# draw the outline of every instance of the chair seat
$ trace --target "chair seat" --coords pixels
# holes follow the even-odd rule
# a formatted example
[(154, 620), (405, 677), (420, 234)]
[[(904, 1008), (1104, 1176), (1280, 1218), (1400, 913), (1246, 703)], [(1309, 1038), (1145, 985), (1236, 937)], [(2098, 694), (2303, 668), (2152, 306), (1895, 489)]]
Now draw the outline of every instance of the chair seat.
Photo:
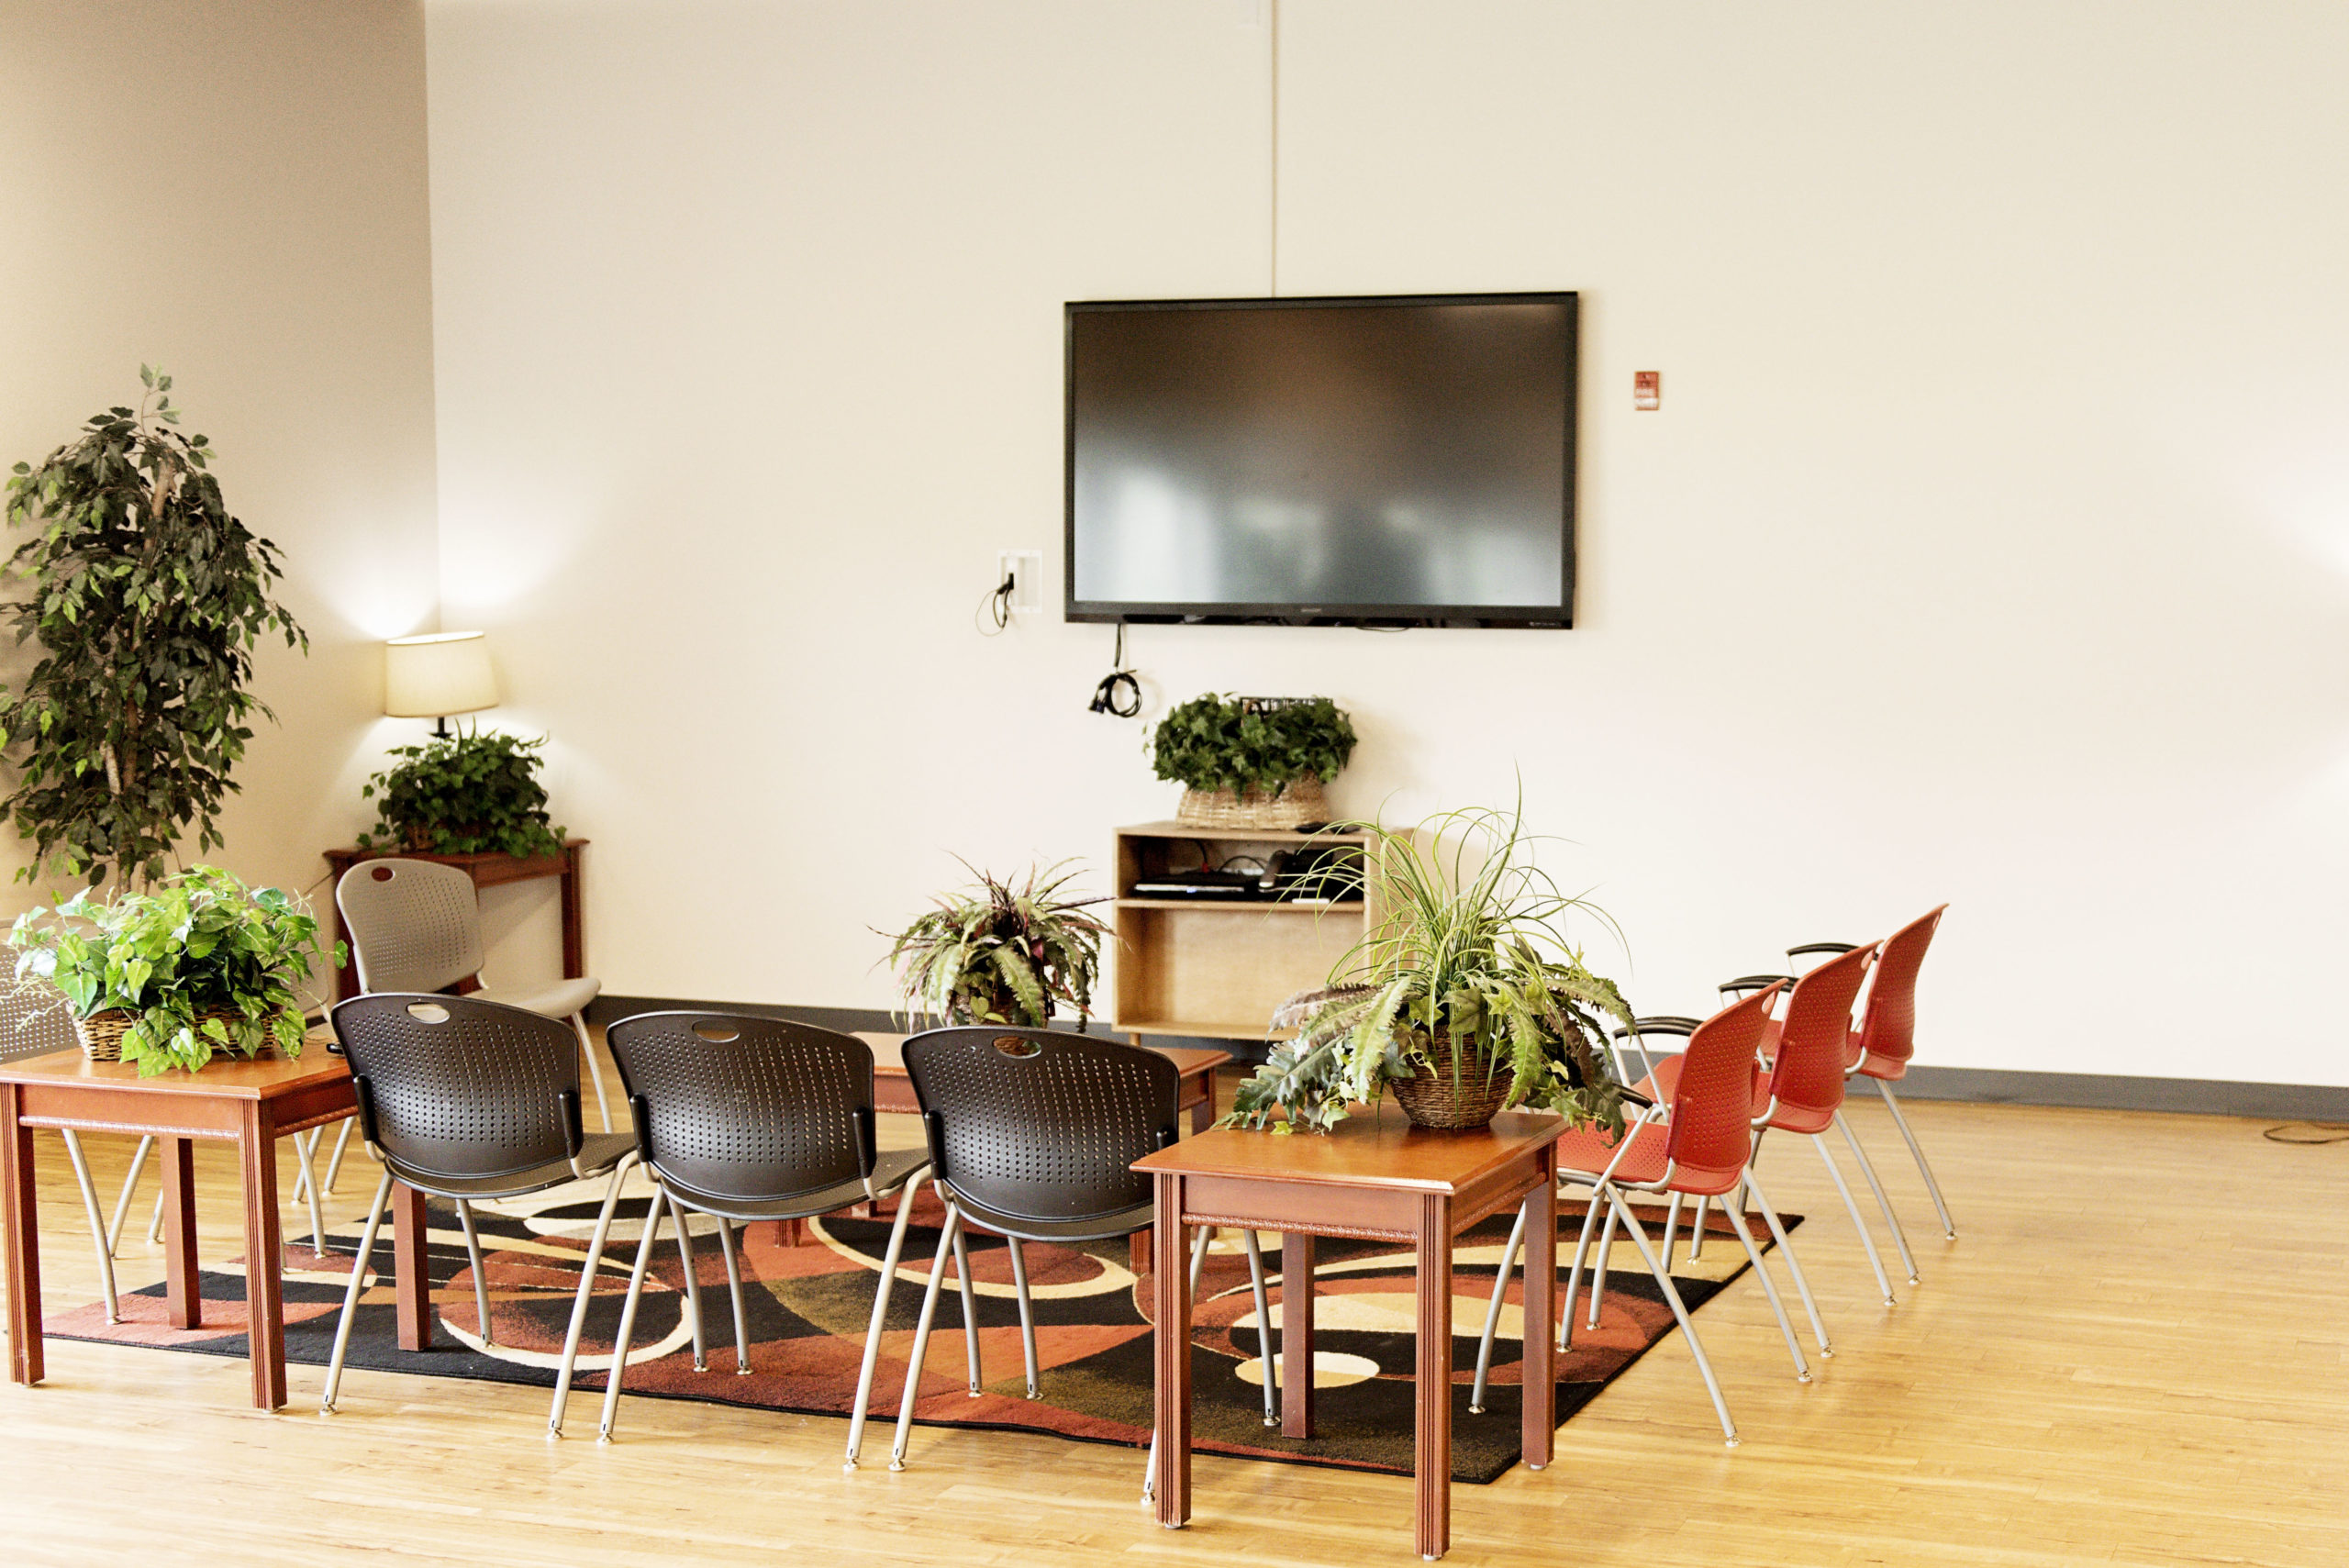
[(940, 1184), (963, 1210), (968, 1223), (985, 1230), (1027, 1240), (1057, 1242), (1108, 1240), (1152, 1229), (1154, 1224), (1154, 1202), (1114, 1213), (1059, 1220), (1001, 1214), (966, 1199), (948, 1183)]
[(1894, 1060), (1865, 1051), (1861, 1031), (1854, 1030), (1847, 1035), (1844, 1056), (1846, 1076), (1855, 1072), (1878, 1080), (1896, 1082), (1905, 1077), (1909, 1063), (1906, 1060)]
[[(1613, 1181), (1628, 1184), (1650, 1184), (1663, 1178), (1667, 1168), (1668, 1128), (1662, 1123), (1650, 1123), (1636, 1128), (1631, 1135), (1631, 1148), (1614, 1166)], [(1555, 1145), (1561, 1173), (1572, 1176), (1578, 1173), (1593, 1179), (1606, 1170), (1621, 1150), (1620, 1142), (1609, 1142), (1604, 1130), (1595, 1128), (1569, 1130)]]
[(600, 980), (590, 977), (564, 979), (536, 986), (488, 986), (471, 994), (473, 999), (499, 1004), (551, 1018), (565, 1018), (583, 1010), (600, 992)]
[(707, 1194), (663, 1175), (662, 1183), (687, 1208), (743, 1222), (810, 1218), (833, 1213), (901, 1188), (915, 1174), (930, 1162), (927, 1149), (880, 1151), (876, 1158), (869, 1194), (864, 1181), (852, 1180), (818, 1190), (770, 1198), (749, 1198)]
[(578, 1179), (581, 1173), (590, 1178), (607, 1174), (636, 1144), (632, 1133), (598, 1134), (585, 1135), (574, 1173), (571, 1162), (559, 1161), (517, 1172), (484, 1177), (445, 1175), (417, 1169), (399, 1161), (389, 1162), (389, 1170), (401, 1183), (427, 1194), (451, 1198), (495, 1199), (522, 1196)]

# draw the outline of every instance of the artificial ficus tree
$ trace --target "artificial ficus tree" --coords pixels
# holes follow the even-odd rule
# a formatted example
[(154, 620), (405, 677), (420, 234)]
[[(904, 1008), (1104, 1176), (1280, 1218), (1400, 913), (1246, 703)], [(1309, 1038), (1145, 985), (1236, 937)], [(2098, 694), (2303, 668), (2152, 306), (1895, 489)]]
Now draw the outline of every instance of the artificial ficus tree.
[(214, 821), (250, 738), (251, 715), (276, 716), (248, 690), (257, 639), (273, 632), (306, 651), (306, 636), (271, 591), (282, 574), (277, 549), (229, 514), (207, 462), (214, 451), (204, 435), (182, 435), (167, 374), (141, 366), (146, 393), (137, 409), (118, 406), (89, 418), (79, 436), (35, 465), (18, 462), (6, 485), (8, 526), (36, 530), (10, 559), (25, 596), (0, 605), (22, 641), (36, 639), (43, 654), (18, 690), (0, 685), (0, 746), (21, 775), (1, 806), (36, 851), (21, 880), (52, 869), (98, 886), (111, 875), (127, 887), (163, 877), (166, 858), (193, 828), (198, 853), (222, 843)]

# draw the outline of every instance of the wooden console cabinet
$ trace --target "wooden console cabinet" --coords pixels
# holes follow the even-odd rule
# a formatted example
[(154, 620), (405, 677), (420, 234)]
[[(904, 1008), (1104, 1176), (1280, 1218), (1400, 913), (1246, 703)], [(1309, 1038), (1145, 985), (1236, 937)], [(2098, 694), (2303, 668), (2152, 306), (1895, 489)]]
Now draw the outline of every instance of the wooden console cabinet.
[(1251, 856), (1269, 866), (1273, 855), (1308, 845), (1367, 845), (1362, 833), (1302, 833), (1267, 829), (1188, 827), (1173, 821), (1118, 828), (1115, 839), (1113, 923), (1120, 942), (1113, 953), (1113, 1027), (1133, 1033), (1257, 1041), (1285, 1038), (1295, 1031), (1270, 1029), (1274, 1010), (1294, 993), (1325, 984), (1333, 964), (1361, 940), (1378, 912), (1369, 900), (1316, 904), (1136, 896), (1134, 883), (1172, 872), (1221, 868), (1236, 857)]

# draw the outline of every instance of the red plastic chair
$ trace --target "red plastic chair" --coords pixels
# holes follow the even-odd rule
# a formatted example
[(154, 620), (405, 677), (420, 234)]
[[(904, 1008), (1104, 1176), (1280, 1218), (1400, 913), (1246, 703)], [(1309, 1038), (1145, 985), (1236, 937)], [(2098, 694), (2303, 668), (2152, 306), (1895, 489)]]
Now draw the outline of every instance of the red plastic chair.
[[(1753, 1088), (1756, 1051), (1777, 988), (1773, 986), (1731, 1005), (1693, 1030), (1669, 1096), (1650, 1108), (1620, 1140), (1610, 1143), (1598, 1129), (1570, 1132), (1556, 1144), (1560, 1180), (1592, 1186), (1593, 1195), (1580, 1235), (1562, 1306), (1569, 1340), (1574, 1307), (1598, 1211), (1604, 1202), (1611, 1229), (1619, 1221), (1632, 1239), (1686, 1337), (1731, 1448), (1740, 1440), (1715, 1376), (1679, 1293), (1624, 1198), (1626, 1192), (1717, 1196), (1734, 1191), (1747, 1177), (1752, 1148)], [(1768, 1269), (1740, 1210), (1725, 1207), (1779, 1322), (1800, 1382), (1811, 1376)], [(1482, 1341), (1471, 1402), (1472, 1410), (1481, 1411), (1500, 1304), (1522, 1240), (1522, 1216), (1503, 1257)], [(1525, 1333), (1547, 1332), (1547, 1325), (1527, 1324)]]

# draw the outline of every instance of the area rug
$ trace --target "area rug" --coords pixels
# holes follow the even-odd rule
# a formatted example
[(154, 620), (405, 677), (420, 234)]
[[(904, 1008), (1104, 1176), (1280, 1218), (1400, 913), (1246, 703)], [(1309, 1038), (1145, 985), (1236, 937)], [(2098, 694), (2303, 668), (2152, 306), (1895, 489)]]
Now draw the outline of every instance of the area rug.
[[(636, 1325), (624, 1392), (828, 1416), (848, 1415), (891, 1217), (812, 1220), (796, 1236), (776, 1222), (751, 1226), (740, 1234), (751, 1370), (738, 1376), (733, 1316), (713, 1221), (694, 1217), (709, 1369), (694, 1370), (681, 1259), (665, 1221)], [(1194, 1314), (1195, 1447), (1201, 1451), (1409, 1474), (1413, 1457), (1415, 1260), (1408, 1246), (1325, 1239), (1318, 1249), (1316, 1327), (1317, 1437), (1295, 1441), (1264, 1427), (1253, 1299), (1238, 1232), (1223, 1232), (1211, 1251)], [(1152, 1364), (1149, 1284), (1130, 1272), (1126, 1242), (1026, 1249), (1039, 1341), (1041, 1398), (1029, 1400), (1007, 1249), (976, 1234), (969, 1250), (978, 1302), (984, 1394), (967, 1394), (964, 1330), (951, 1267), (914, 1412), (918, 1425), (1009, 1429), (1140, 1448), (1150, 1440)], [(494, 1344), (483, 1344), (469, 1262), (453, 1212), (433, 1209), (427, 1251), (440, 1324), (433, 1350), (406, 1353), (396, 1347), (388, 1240), (380, 1239), (351, 1334), (351, 1368), (550, 1386), (603, 1184), (474, 1208), (486, 1257)], [(1454, 1254), (1454, 1479), (1489, 1484), (1520, 1460), (1520, 1269), (1505, 1299), (1486, 1411), (1467, 1408), (1477, 1343), (1510, 1218), (1504, 1214), (1462, 1236)], [(1674, 1328), (1669, 1309), (1629, 1243), (1620, 1240), (1598, 1329), (1582, 1330), (1558, 1365), (1558, 1418), (1569, 1418)], [(201, 1273), (204, 1329), (172, 1329), (161, 1284), (121, 1296), (125, 1322), (109, 1326), (97, 1304), (49, 1318), (50, 1335), (239, 1357), (246, 1354), (242, 1260)], [(942, 1207), (927, 1189), (918, 1201), (884, 1336), (863, 1460), (885, 1464)], [(287, 1359), (324, 1366), (358, 1240), (357, 1224), (330, 1230), (324, 1262), (304, 1239), (284, 1252)], [(568, 1422), (591, 1436), (650, 1186), (634, 1174), (596, 1285)], [(1698, 1262), (1675, 1248), (1675, 1282), (1693, 1312), (1747, 1267), (1741, 1248), (1716, 1216)], [(1570, 1254), (1584, 1207), (1560, 1202), (1561, 1258)], [(1276, 1355), (1279, 1351), (1279, 1251), (1266, 1236)], [(344, 1381), (343, 1406), (360, 1409), (372, 1396), (365, 1379)], [(1662, 1212), (1642, 1210), (1653, 1236)], [(1694, 1377), (1680, 1394), (1701, 1402)], [(632, 1419), (623, 1400), (618, 1436)]]

